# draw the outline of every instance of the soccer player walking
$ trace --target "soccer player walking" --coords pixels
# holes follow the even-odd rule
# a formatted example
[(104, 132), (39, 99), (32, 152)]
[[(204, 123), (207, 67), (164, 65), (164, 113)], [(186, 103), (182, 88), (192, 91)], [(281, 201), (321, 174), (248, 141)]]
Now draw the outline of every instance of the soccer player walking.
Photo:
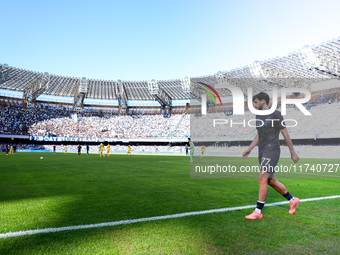
[(205, 149), (205, 146), (203, 144), (201, 147), (201, 156), (203, 157)]
[[(251, 220), (259, 219), (263, 218), (262, 212), (268, 193), (268, 184), (272, 187), (286, 198), (290, 203), (290, 207), (289, 214), (294, 214), (296, 207), (300, 201), (298, 198), (291, 195), (283, 184), (276, 180), (274, 170), (279, 160), (280, 154), (280, 150), (279, 133), (281, 132), (290, 151), (292, 160), (296, 163), (298, 162), (299, 158), (293, 147), (293, 145), (286, 128), (282, 125), (283, 117), (279, 111), (275, 110), (274, 112), (268, 115), (256, 115), (257, 124), (256, 122), (257, 134), (253, 141), (243, 154), (243, 158), (246, 159), (257, 144), (259, 148), (259, 158), (260, 169), (258, 177), (259, 187), (259, 194), (256, 209), (252, 214), (246, 216), (245, 218)], [(253, 97), (253, 105), (258, 110), (269, 110), (269, 98), (268, 94), (261, 92)]]
[(194, 144), (189, 137), (188, 140), (190, 148), (190, 162), (193, 162), (193, 157), (195, 150)]
[(81, 152), (82, 146), (79, 144), (77, 148), (78, 150), (78, 155), (81, 155)]
[(108, 144), (107, 147), (107, 153), (109, 157), (110, 155), (110, 144)]
[(103, 157), (101, 156), (105, 157), (104, 153), (103, 152), (104, 148), (104, 144), (102, 142), (100, 145), (100, 157)]

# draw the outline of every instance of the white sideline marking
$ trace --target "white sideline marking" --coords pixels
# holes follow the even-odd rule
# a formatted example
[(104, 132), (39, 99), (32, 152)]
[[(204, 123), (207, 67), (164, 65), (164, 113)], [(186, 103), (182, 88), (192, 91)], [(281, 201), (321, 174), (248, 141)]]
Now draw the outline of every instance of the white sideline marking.
[[(200, 215), (214, 213), (231, 211), (247, 209), (256, 207), (255, 205), (248, 205), (244, 206), (235, 207), (216, 209), (200, 211), (182, 213), (170, 215), (150, 217), (146, 218), (135, 219), (110, 222), (94, 224), (83, 225), (71, 226), (55, 228), (50, 228), (31, 230), (4, 233), (0, 234), (0, 239), (11, 237), (23, 236), (28, 235), (32, 235), (44, 233), (60, 232), (63, 231), (84, 229), (97, 228), (112, 226), (131, 224), (136, 223), (149, 221), (169, 219), (178, 218), (196, 215)], [(316, 198), (300, 199), (300, 202), (307, 202), (312, 201), (329, 199), (340, 198), (340, 195), (334, 195), (336, 196), (318, 197)], [(288, 204), (290, 201), (285, 201), (281, 202), (277, 202), (266, 204), (266, 206), (275, 206), (279, 205)]]
[(311, 175), (320, 176), (331, 177), (340, 178), (340, 176), (332, 175), (318, 174), (313, 173), (299, 172), (290, 172), (293, 174), (298, 174)]
[(190, 163), (191, 162), (185, 163), (180, 162), (166, 161), (160, 161), (158, 162), (164, 163), (177, 164), (182, 164), (189, 165)]

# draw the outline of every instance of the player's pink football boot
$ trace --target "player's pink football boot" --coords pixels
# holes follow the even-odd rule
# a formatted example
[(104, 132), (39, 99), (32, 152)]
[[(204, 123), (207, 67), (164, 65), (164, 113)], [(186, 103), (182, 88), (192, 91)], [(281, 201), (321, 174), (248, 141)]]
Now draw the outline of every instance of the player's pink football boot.
[(254, 220), (263, 218), (263, 215), (255, 211), (251, 214), (244, 217), (249, 220)]
[(290, 202), (290, 207), (289, 214), (294, 214), (296, 210), (296, 206), (298, 205), (300, 201), (299, 198), (295, 197), (295, 199), (294, 197), (295, 201), (291, 203)]

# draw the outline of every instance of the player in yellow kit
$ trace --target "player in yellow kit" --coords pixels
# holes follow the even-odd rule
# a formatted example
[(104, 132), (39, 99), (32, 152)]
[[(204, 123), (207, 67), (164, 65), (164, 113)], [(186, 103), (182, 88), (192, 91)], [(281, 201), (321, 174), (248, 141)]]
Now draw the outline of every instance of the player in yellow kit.
[(105, 157), (105, 155), (103, 153), (104, 148), (104, 144), (102, 142), (100, 145), (100, 158), (101, 156)]
[(9, 154), (14, 154), (13, 150), (13, 146), (11, 145)]
[(128, 145), (128, 149), (127, 154), (130, 155), (131, 155), (131, 147), (132, 146)]
[(205, 146), (202, 145), (201, 148), (201, 156), (203, 157), (205, 149)]
[(107, 153), (109, 157), (110, 155), (110, 144), (108, 144), (107, 147)]
[(65, 154), (67, 154), (67, 145), (65, 145)]

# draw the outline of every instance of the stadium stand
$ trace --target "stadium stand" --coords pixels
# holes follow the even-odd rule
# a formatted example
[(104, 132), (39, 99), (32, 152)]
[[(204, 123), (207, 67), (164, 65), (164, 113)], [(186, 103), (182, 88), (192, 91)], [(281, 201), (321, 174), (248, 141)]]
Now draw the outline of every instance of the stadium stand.
[[(199, 81), (215, 84), (217, 75), (227, 78), (237, 78), (248, 79), (261, 78), (274, 79), (272, 78), (287, 79), (293, 78), (302, 79), (326, 79), (330, 77), (339, 77), (340, 73), (339, 63), (340, 39), (332, 39), (334, 40), (315, 46), (307, 47), (298, 52), (294, 52), (285, 57), (278, 57), (268, 60), (260, 62), (256, 61), (251, 65), (215, 74), (202, 77), (191, 78), (192, 83)], [(23, 92), (28, 90), (33, 83), (38, 81), (44, 74), (7, 66), (8, 65), (0, 65), (0, 71), (4, 74), (0, 84), (0, 89), (14, 90)], [(49, 78), (48, 86), (40, 94), (68, 97), (73, 97), (75, 92), (80, 84), (81, 78), (67, 77), (47, 74)], [(118, 99), (119, 90), (117, 81), (109, 81), (88, 79), (88, 89), (87, 98), (98, 99)], [(143, 81), (139, 82), (133, 81), (123, 81), (123, 87), (129, 100), (153, 100), (156, 98), (149, 92), (147, 82)], [(182, 81), (178, 79), (169, 81), (159, 81), (158, 86), (170, 96), (172, 100), (181, 99), (188, 99), (193, 98), (191, 94), (185, 92), (182, 87)], [(312, 53), (318, 59), (315, 62), (315, 57), (309, 57)], [(266, 86), (270, 85), (266, 82)]]
[[(286, 118), (299, 119), (298, 126), (290, 130), (291, 139), (310, 139), (339, 138), (338, 129), (340, 125), (340, 85), (331, 81), (340, 79), (340, 38), (314, 46), (306, 46), (300, 51), (291, 53), (286, 56), (263, 61), (256, 61), (251, 65), (206, 76), (164, 81), (110, 81), (62, 76), (35, 72), (0, 64), (0, 136), (5, 139), (17, 136), (30, 136), (92, 138), (117, 140), (149, 139), (151, 144), (161, 138), (166, 142), (170, 135), (183, 145), (188, 137), (194, 135), (207, 140), (242, 141), (251, 141), (255, 134), (254, 128), (247, 127), (230, 130), (224, 126), (217, 126), (213, 133), (206, 134), (205, 124), (215, 118), (238, 121), (238, 116), (233, 115), (231, 100), (232, 92), (226, 88), (217, 90), (223, 101), (223, 107), (219, 102), (215, 105), (211, 98), (207, 98), (209, 115), (205, 116), (200, 115), (201, 109), (202, 91), (197, 89), (200, 84), (205, 83), (217, 88), (222, 84), (237, 85), (246, 95), (248, 86), (252, 88), (254, 93), (270, 90), (275, 87), (282, 88), (305, 88), (311, 92), (313, 98), (304, 106), (312, 113), (313, 118), (301, 118), (299, 110), (293, 107), (288, 109)], [(140, 146), (139, 151), (153, 151), (153, 144)], [(244, 120), (254, 119), (254, 115), (246, 109)], [(182, 114), (186, 111), (190, 99), (190, 110), (179, 123)], [(125, 145), (118, 145), (112, 149), (125, 151)], [(170, 150), (178, 152), (183, 146), (178, 147), (174, 146)], [(300, 98), (301, 94), (291, 94), (289, 98)], [(164, 144), (160, 146), (160, 150), (169, 150)], [(325, 112), (332, 114), (331, 118), (325, 118)], [(195, 134), (191, 133), (190, 127), (195, 127)], [(323, 119), (322, 123), (316, 123), (315, 119)], [(20, 143), (29, 144), (27, 140)]]
[[(165, 138), (169, 137), (171, 130), (171, 123), (173, 123), (178, 116), (174, 115), (170, 118), (167, 119), (160, 115), (128, 116), (114, 116), (100, 117), (96, 116), (86, 117), (79, 117), (76, 123), (70, 117), (56, 118), (50, 118), (41, 122), (32, 125), (28, 132), (31, 135), (46, 135), (78, 137), (114, 138)], [(182, 122), (174, 135), (174, 137), (184, 138), (189, 136), (189, 119), (187, 116), (183, 122)]]

